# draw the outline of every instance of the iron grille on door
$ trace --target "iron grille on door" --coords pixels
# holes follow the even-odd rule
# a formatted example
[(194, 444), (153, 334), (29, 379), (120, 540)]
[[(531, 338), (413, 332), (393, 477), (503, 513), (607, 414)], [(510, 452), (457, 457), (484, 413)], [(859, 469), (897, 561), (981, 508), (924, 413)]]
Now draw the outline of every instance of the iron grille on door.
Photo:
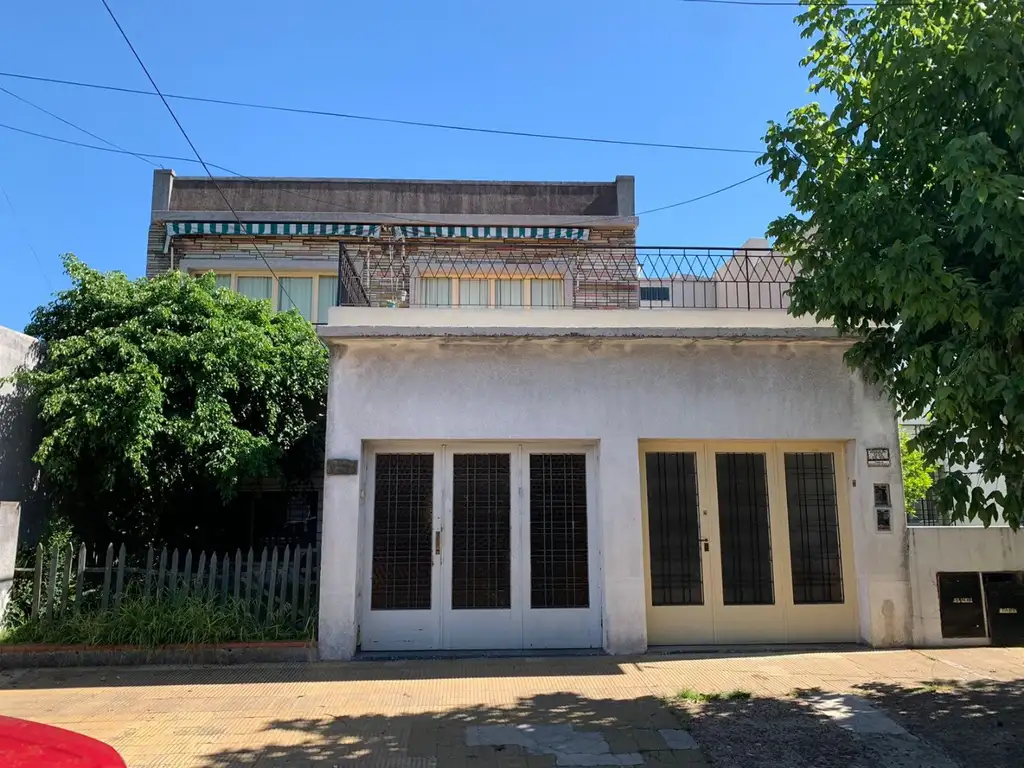
[(530, 454), (530, 560), (531, 608), (589, 608), (586, 456), (582, 454)]
[(511, 607), (511, 494), (510, 455), (506, 453), (492, 454), (453, 454), (453, 466), (451, 599), (453, 609), (507, 609)]
[(840, 603), (844, 601), (837, 497), (833, 453), (786, 453), (784, 458), (789, 519), (790, 549), (794, 599), (795, 604)]
[(656, 606), (669, 605), (700, 605), (704, 604), (700, 540), (700, 525), (697, 483), (696, 453), (646, 453), (646, 464), (652, 604)]
[(375, 480), (373, 518), (373, 544), (371, 590), (371, 610), (430, 610), (431, 604), (433, 556), (431, 549), (433, 525), (433, 454), (377, 454), (375, 458)]
[(723, 599), (724, 605), (774, 604), (774, 593), (767, 480), (766, 455), (759, 453), (718, 453), (716, 457), (716, 469), (721, 547)]

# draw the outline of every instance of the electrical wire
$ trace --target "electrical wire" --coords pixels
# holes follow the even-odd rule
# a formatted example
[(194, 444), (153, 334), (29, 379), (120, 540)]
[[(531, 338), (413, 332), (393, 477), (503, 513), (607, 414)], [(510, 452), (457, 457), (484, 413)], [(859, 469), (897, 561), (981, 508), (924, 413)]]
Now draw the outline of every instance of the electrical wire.
[[(116, 154), (124, 154), (144, 158), (152, 158), (198, 164), (198, 160), (191, 158), (150, 153), (144, 153), (106, 147), (55, 137), (0, 123), (0, 128), (63, 144)], [(639, 212), (635, 216), (641, 216), (683, 206), (729, 190), (735, 187), (753, 180), (769, 172), (765, 171), (698, 197)], [(412, 225), (430, 226), (437, 223), (430, 221), (415, 221), (409, 217), (378, 213), (370, 214), (374, 217), (391, 219)], [(348, 209), (331, 202), (290, 190), (282, 190), (287, 194), (306, 199), (349, 213)], [(218, 164), (207, 161), (207, 165), (247, 181), (259, 181), (259, 180)], [(588, 217), (587, 221), (580, 222), (580, 226), (589, 225), (603, 217)], [(608, 216), (603, 218), (621, 220), (621, 216)]]
[(764, 176), (770, 173), (770, 169), (761, 172), (726, 186), (693, 198), (647, 210), (638, 213), (637, 216), (642, 216), (684, 206), (716, 195), (734, 188)]
[(149, 164), (158, 168), (162, 167), (145, 156), (126, 149), (117, 144), (102, 137), (60, 116), (29, 100), (1, 86), (0, 91), (65, 124), (117, 150), (132, 155)]
[(45, 281), (50, 289), (51, 293), (55, 292), (54, 284), (52, 283), (40, 257), (26, 233), (22, 230), (18, 221), (17, 212), (5, 187), (0, 182), (0, 191), (3, 195), (11, 212), (12, 218), (16, 227), (20, 232), (35, 260)]
[(382, 117), (315, 109), (301, 108), (217, 98), (174, 94), (165, 94), (139, 89), (0, 71), (0, 76), (38, 82), (148, 96), (160, 96), (163, 100), (172, 99), (252, 109), (381, 123), (464, 132), (537, 139), (663, 149), (741, 154), (761, 154), (760, 150), (626, 140), (520, 131)]
[[(106, 0), (100, 0), (141, 68), (178, 128), (227, 206), (242, 231), (246, 229), (237, 213), (220, 186), (167, 100), (163, 95), (149, 71)], [(277, 283), (279, 290), (283, 291), (292, 307), (297, 306), (280, 279), (259, 247), (255, 237), (250, 234), (249, 236), (255, 250)]]

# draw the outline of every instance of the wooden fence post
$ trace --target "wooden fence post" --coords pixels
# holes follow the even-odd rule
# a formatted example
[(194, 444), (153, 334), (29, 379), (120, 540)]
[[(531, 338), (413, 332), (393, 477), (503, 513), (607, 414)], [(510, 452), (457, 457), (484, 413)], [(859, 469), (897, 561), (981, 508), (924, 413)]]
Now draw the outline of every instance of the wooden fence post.
[(118, 563), (113, 607), (115, 613), (119, 610), (123, 593), (126, 553), (125, 546), (123, 542), (119, 549), (118, 556)]
[(167, 575), (167, 547), (163, 547), (160, 551), (160, 564), (157, 568), (156, 575), (156, 601), (160, 603), (160, 597), (164, 591), (164, 579)]
[(295, 552), (291, 585), (291, 619), (293, 624), (297, 621), (298, 613), (298, 602), (300, 574), (300, 564), (302, 552), (301, 546), (297, 546)]
[(85, 596), (85, 573), (88, 554), (86, 545), (82, 543), (79, 550), (76, 577), (76, 591), (74, 609), (76, 616), (80, 613)]
[(276, 581), (277, 577), (278, 559), (278, 551), (275, 545), (272, 550), (269, 584), (269, 589), (267, 597), (267, 609), (266, 616), (268, 625), (274, 610)]
[(74, 553), (72, 544), (69, 542), (66, 547), (65, 554), (65, 561), (62, 573), (62, 587), (56, 615), (59, 617), (69, 608), (71, 581), (71, 573), (74, 566)]
[(57, 578), (59, 549), (55, 544), (50, 550), (50, 557), (49, 580), (47, 591), (47, 605), (44, 611), (44, 618), (47, 620), (54, 618), (55, 610), (55, 591)]
[(103, 584), (101, 596), (101, 611), (106, 611), (109, 603), (109, 594), (111, 582), (113, 555), (113, 545), (109, 542), (106, 553)]
[(168, 598), (172, 599), (175, 597), (177, 589), (177, 577), (179, 553), (175, 547), (172, 554), (168, 582)]
[(189, 593), (191, 578), (191, 574), (192, 556), (190, 548), (186, 553), (183, 567), (183, 571), (181, 581), (181, 598), (187, 598)]
[(229, 587), (230, 569), (230, 557), (226, 551), (223, 558), (221, 585), (220, 594), (220, 604), (222, 605), (226, 604)]
[(284, 552), (281, 570), (281, 577), (280, 592), (278, 602), (280, 606), (280, 610), (284, 611), (286, 604), (288, 580), (289, 575), (290, 555), (290, 547), (286, 545)]
[(263, 599), (265, 580), (265, 576), (268, 552), (265, 546), (262, 551), (258, 573), (258, 584), (256, 596), (255, 614), (258, 618)]
[(43, 569), (43, 563), (46, 551), (41, 544), (37, 544), (36, 559), (33, 592), (32, 614), (34, 618), (40, 618)]
[(198, 560), (197, 569), (193, 584), (193, 593), (196, 597), (203, 598), (203, 579), (206, 567), (206, 557), (205, 552), (201, 552)]
[(211, 554), (209, 565), (209, 577), (208, 582), (206, 585), (206, 595), (212, 600), (215, 596), (215, 591), (218, 561), (216, 551)]
[(150, 597), (153, 573), (154, 557), (154, 550), (152, 545), (148, 546), (145, 569), (145, 583), (143, 597), (144, 601), (148, 602)]
[(308, 619), (311, 615), (310, 597), (310, 593), (313, 565), (313, 550), (312, 545), (307, 546), (306, 567), (303, 590), (303, 612), (304, 618)]
[[(240, 585), (242, 554), (240, 548), (236, 550), (233, 598), (238, 601), (240, 594)], [(251, 549), (250, 551), (250, 570), (251, 568)]]

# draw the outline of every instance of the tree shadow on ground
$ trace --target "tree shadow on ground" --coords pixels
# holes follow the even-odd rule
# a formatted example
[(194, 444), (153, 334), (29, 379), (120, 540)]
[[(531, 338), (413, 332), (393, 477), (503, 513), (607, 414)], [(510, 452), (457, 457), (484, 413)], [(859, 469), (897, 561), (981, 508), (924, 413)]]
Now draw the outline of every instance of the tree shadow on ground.
[[(808, 703), (810, 695), (828, 695), (821, 691), (806, 690), (782, 697), (755, 697), (697, 702), (664, 700), (649, 695), (623, 700), (590, 698), (566, 691), (510, 700), (507, 706), (457, 706), (447, 711), (408, 712), (390, 716), (372, 714), (344, 717), (324, 715), (273, 720), (250, 738), (248, 747), (210, 752), (203, 759), (212, 768), (245, 765), (273, 768), (297, 766), (386, 765), (440, 768), (476, 766), (517, 767), (612, 764), (707, 766), (729, 768), (955, 768), (956, 763), (926, 739), (912, 734), (859, 734), (843, 728), (812, 710)], [(475, 725), (508, 725), (519, 726), (572, 726), (576, 732), (599, 732), (611, 750), (607, 762), (575, 762), (547, 754), (530, 754), (521, 746), (472, 746), (467, 743), (468, 730)], [(960, 761), (961, 766), (1020, 766), (1019, 754), (967, 753), (988, 755), (984, 761)], [(699, 749), (671, 749), (661, 729), (684, 730), (694, 738)], [(964, 712), (946, 726), (960, 730), (960, 740), (973, 740), (969, 727), (971, 714)], [(402, 708), (400, 693), (397, 700), (380, 701), (380, 709)], [(627, 755), (642, 762), (609, 762)], [(1011, 689), (1001, 695), (1016, 695)]]
[(964, 766), (983, 766), (987, 768), (1018, 768), (1024, 764), (1024, 680), (1004, 681), (982, 680), (976, 681), (932, 680), (916, 686), (903, 687), (884, 683), (868, 683), (857, 687), (857, 693), (883, 709), (911, 733), (938, 746)]

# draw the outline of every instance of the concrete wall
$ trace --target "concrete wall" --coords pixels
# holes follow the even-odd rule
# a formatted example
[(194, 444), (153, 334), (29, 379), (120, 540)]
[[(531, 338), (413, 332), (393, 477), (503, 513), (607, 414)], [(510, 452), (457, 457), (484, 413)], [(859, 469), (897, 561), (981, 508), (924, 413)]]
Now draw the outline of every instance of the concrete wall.
[(949, 645), (962, 645), (969, 642), (962, 639), (943, 639), (941, 630), (937, 578), (938, 572), (991, 572), (1024, 570), (1024, 534), (1015, 532), (1007, 527), (984, 528), (971, 526), (957, 527), (914, 527), (909, 529), (908, 546), (913, 602), (913, 643), (922, 646)]
[[(360, 458), (364, 440), (411, 439), (572, 439), (597, 441), (600, 536), (594, 547), (602, 565), (604, 645), (612, 653), (640, 652), (647, 646), (638, 448), (642, 438), (797, 440), (846, 441), (852, 517), (862, 640), (873, 645), (901, 645), (910, 640), (910, 603), (898, 460), (889, 468), (867, 468), (865, 448), (885, 446), (898, 457), (894, 413), (841, 360), (846, 345), (810, 342), (649, 340), (637, 342), (596, 339), (528, 340), (399, 340), (395, 338), (334, 345), (328, 403), (327, 457)], [(319, 643), (325, 658), (345, 658), (356, 649), (360, 563), (360, 476), (326, 476)], [(877, 533), (872, 503), (872, 483), (891, 483), (894, 501), (893, 532)]]
[[(31, 542), (38, 533), (42, 522), (42, 510), (34, 499), (38, 472), (31, 459), (38, 442), (38, 424), (34, 407), (13, 384), (0, 385), (0, 501), (21, 502), (21, 532), (23, 541)], [(35, 365), (35, 338), (0, 326), (0, 378), (9, 376), (21, 367)], [(4, 537), (10, 532), (0, 533)]]

